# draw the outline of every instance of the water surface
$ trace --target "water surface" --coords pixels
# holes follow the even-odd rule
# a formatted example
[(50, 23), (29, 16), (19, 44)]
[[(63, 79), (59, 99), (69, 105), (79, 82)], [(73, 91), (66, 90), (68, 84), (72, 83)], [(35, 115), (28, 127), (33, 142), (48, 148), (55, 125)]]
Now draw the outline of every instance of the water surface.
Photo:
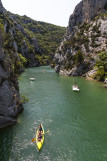
[[(49, 67), (40, 67), (38, 68), (32, 68), (28, 69), (20, 76), (19, 80), (20, 86), (20, 90), (21, 94), (29, 98), (29, 102), (24, 105), (24, 111), (19, 115), (18, 119), (18, 123), (13, 126), (8, 127), (4, 129), (0, 130), (0, 161), (64, 161), (107, 161), (107, 89), (101, 87), (101, 83), (97, 83), (92, 81), (89, 81), (83, 78), (77, 77), (73, 77), (59, 76), (54, 70)], [(46, 131), (50, 130), (50, 133), (45, 134), (45, 140), (42, 148), (40, 152), (37, 149), (35, 144), (31, 141), (35, 136), (36, 127), (42, 122)], [(80, 88), (80, 92), (72, 92), (72, 86), (76, 80)], [(30, 77), (35, 77), (35, 81), (29, 81)]]

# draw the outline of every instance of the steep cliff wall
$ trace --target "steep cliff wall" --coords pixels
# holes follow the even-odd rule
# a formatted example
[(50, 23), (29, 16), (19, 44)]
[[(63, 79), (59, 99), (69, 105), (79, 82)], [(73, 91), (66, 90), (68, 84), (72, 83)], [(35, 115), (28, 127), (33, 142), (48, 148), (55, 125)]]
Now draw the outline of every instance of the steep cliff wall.
[(84, 22), (87, 22), (88, 23), (92, 21), (92, 19), (100, 13), (103, 13), (107, 11), (107, 0), (84, 0), (82, 1), (76, 6), (74, 11), (72, 15), (70, 16), (69, 23), (67, 30), (67, 35), (73, 34), (71, 33), (75, 31), (72, 30), (75, 30), (75, 26), (76, 26)]
[(82, 0), (76, 7), (73, 14), (70, 16), (69, 23), (66, 34), (64, 38), (56, 52), (55, 56), (56, 68), (55, 66), (56, 71), (60, 73), (60, 74), (73, 75), (73, 76), (80, 75), (87, 76), (87, 72), (91, 70), (93, 70), (94, 71), (88, 73), (88, 75), (91, 75), (95, 78), (102, 81), (107, 77), (107, 12), (106, 14), (107, 8), (107, 0), (89, 0)]
[[(23, 107), (20, 101), (19, 88), (17, 77), (17, 74), (21, 72), (17, 65), (16, 65), (17, 63), (20, 59), (16, 51), (15, 52), (13, 37), (12, 39), (12, 35), (10, 35), (10, 31), (6, 31), (5, 29), (6, 22), (1, 20), (0, 21), (0, 128), (10, 125), (16, 122), (15, 119), (19, 112), (23, 111)], [(0, 2), (0, 16), (2, 16), (2, 18), (5, 14), (5, 10), (2, 5), (1, 0)], [(9, 48), (4, 48), (4, 44), (5, 46), (7, 45), (8, 47)], [(8, 43), (7, 40), (7, 36), (8, 38)], [(17, 68), (17, 73), (16, 71)], [(7, 41), (7, 44), (6, 43)]]

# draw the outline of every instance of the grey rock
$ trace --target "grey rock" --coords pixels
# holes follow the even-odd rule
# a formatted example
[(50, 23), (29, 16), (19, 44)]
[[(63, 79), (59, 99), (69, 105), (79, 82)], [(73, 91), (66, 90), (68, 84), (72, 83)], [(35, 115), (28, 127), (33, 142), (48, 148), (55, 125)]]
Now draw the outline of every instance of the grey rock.
[(60, 70), (59, 74), (61, 75), (65, 75), (68, 76), (69, 74), (69, 72), (67, 70), (63, 69), (64, 70)]
[(4, 79), (8, 78), (8, 76), (6, 72), (2, 66), (0, 64), (0, 75), (2, 79)]
[[(12, 71), (12, 65), (15, 65), (16, 61), (19, 60), (19, 57), (17, 53), (12, 51), (12, 49), (8, 51), (8, 50), (3, 49), (3, 45), (4, 41), (2, 33), (0, 29), (0, 128), (2, 128), (6, 126), (10, 125), (14, 123), (16, 123), (15, 117), (17, 117), (18, 113), (20, 113), (23, 109), (23, 107), (21, 103), (20, 102), (19, 86), (16, 74), (15, 73), (13, 69)], [(16, 45), (17, 44), (13, 43), (13, 50)], [(0, 8), (4, 6), (1, 5), (1, 0), (0, 3)], [(11, 58), (10, 53), (13, 54)], [(4, 8), (1, 9), (4, 11)], [(18, 69), (19, 71), (20, 73), (20, 69)], [(5, 23), (4, 25), (6, 26)], [(16, 49), (17, 51), (17, 46)], [(6, 34), (5, 32), (4, 34)], [(15, 64), (12, 64), (13, 63)]]
[(107, 8), (104, 7), (107, 6), (107, 1), (105, 0), (89, 0), (91, 1), (87, 0), (84, 0), (82, 1), (76, 6), (74, 11), (72, 15), (71, 15), (69, 20), (69, 24), (67, 28), (67, 33), (68, 37), (69, 35), (74, 33), (73, 30), (75, 30), (75, 26), (84, 22), (91, 22), (92, 19), (100, 13), (106, 12)]
[(75, 32), (75, 27), (73, 27), (78, 25), (78, 24), (83, 22), (83, 1), (81, 1), (75, 8), (75, 9), (73, 13), (70, 17), (69, 19), (69, 23), (67, 29), (67, 35), (68, 37), (71, 33), (73, 37), (74, 34)]
[[(96, 73), (96, 71), (91, 72), (87, 73), (89, 71), (94, 69), (96, 62), (99, 58), (99, 53), (102, 51), (107, 51), (107, 20), (106, 16), (101, 18), (102, 17), (96, 17), (99, 13), (105, 13), (107, 10), (107, 0), (82, 0), (75, 8), (74, 12), (73, 13), (70, 17), (69, 19), (69, 23), (67, 29), (66, 34), (63, 39), (63, 40), (57, 50), (54, 58), (56, 65), (60, 64), (60, 69), (64, 69), (63, 70), (58, 72), (62, 74), (67, 73), (63, 71), (68, 68), (68, 75), (76, 76), (78, 75), (91, 77), (92, 75)], [(81, 51), (84, 58), (84, 60), (80, 63), (79, 61), (78, 64), (75, 60), (75, 56), (78, 52), (79, 49)], [(84, 40), (86, 39), (87, 42), (79, 42), (79, 37), (81, 36), (84, 35)], [(89, 28), (86, 29), (87, 25)], [(96, 30), (95, 32), (95, 28), (97, 28)], [(95, 17), (97, 18), (94, 20)]]
[(0, 14), (4, 14), (5, 13), (5, 9), (3, 7), (1, 0), (0, 1)]
[(16, 120), (11, 117), (4, 116), (0, 116), (0, 128), (4, 128), (5, 127), (16, 123)]
[(8, 81), (6, 81), (8, 80), (4, 81), (0, 87), (0, 105), (9, 106), (11, 105), (13, 99), (13, 95), (12, 90), (10, 86)]
[(96, 68), (92, 70), (91, 70), (86, 73), (86, 77), (92, 77), (96, 74), (98, 69)]
[(107, 77), (104, 82), (106, 85), (107, 83)]
[(58, 74), (60, 70), (60, 65), (56, 65), (58, 66), (55, 66), (55, 70)]

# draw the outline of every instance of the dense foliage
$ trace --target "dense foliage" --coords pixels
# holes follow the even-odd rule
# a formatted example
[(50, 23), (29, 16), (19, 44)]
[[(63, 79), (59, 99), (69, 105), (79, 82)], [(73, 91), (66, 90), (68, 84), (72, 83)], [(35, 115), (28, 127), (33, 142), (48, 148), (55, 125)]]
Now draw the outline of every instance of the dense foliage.
[(65, 27), (62, 27), (47, 23), (38, 21), (35, 21), (26, 16), (23, 16), (15, 15), (15, 19), (24, 29), (27, 34), (30, 38), (37, 38), (38, 42), (43, 50), (44, 52), (44, 54), (51, 54), (55, 52), (55, 51), (62, 39), (66, 29)]
[[(17, 53), (18, 57), (19, 57), (16, 64), (15, 62), (15, 67), (12, 69), (19, 68), (35, 66), (46, 65), (50, 64), (54, 56), (55, 51), (57, 48), (62, 39), (66, 29), (65, 27), (61, 27), (47, 23), (43, 22), (35, 21), (31, 19), (26, 16), (22, 16), (11, 14), (12, 13), (6, 11), (5, 14), (0, 14), (0, 28), (4, 34), (4, 39), (3, 48), (8, 51), (7, 52), (10, 50), (11, 56), (11, 60), (15, 60), (14, 59), (14, 53)], [(14, 64), (14, 62), (12, 61), (13, 63), (11, 64)], [(18, 72), (18, 70), (15, 71)]]
[(104, 79), (107, 78), (107, 52), (101, 52), (99, 55), (100, 59), (96, 62), (96, 66), (98, 67), (98, 70), (96, 75), (95, 78), (101, 81), (102, 81), (106, 80)]

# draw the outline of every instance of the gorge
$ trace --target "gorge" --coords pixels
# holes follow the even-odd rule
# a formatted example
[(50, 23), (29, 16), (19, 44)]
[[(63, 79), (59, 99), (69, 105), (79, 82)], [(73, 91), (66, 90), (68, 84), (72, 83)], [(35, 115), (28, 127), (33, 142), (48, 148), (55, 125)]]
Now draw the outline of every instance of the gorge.
[(80, 76), (87, 77), (101, 81), (107, 83), (107, 0), (82, 0), (76, 7), (73, 13), (70, 17), (69, 22), (67, 29), (66, 28), (39, 21), (33, 20), (25, 15), (23, 16), (16, 15), (6, 10), (3, 6), (1, 0), (0, 1), (0, 128), (7, 126), (16, 122), (16, 117), (23, 109), (23, 101), (20, 96), (19, 89), (18, 78), (23, 71), (24, 71), (26, 67), (35, 67), (44, 66), (52, 64), (52, 65), (59, 74), (71, 76)]
[(35, 67), (43, 65), (49, 65), (52, 60), (55, 51), (61, 41), (62, 38), (65, 32), (65, 27), (61, 27), (47, 23), (38, 21), (35, 21), (25, 15), (23, 16), (16, 15), (9, 12), (3, 7), (1, 0), (0, 1), (0, 128), (2, 128), (15, 123), (17, 115), (23, 110), (23, 104), (22, 106), (23, 100), (19, 93), (19, 87), (18, 78), (20, 75), (25, 69), (25, 67)]

